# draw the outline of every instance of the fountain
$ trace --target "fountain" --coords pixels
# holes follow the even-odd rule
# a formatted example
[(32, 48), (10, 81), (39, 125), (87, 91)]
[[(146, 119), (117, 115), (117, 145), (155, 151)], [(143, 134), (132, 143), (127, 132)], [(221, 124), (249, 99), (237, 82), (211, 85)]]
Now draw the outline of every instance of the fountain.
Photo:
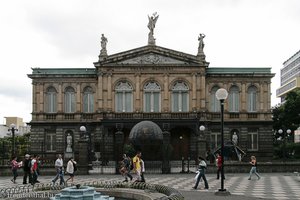
[(54, 195), (56, 196), (49, 199), (54, 200), (70, 200), (74, 199), (79, 200), (115, 200), (115, 198), (114, 197), (110, 197), (107, 195), (101, 195), (101, 193), (97, 192), (96, 192), (94, 187), (86, 186), (81, 186), (79, 183), (78, 185), (70, 187), (65, 188), (61, 190), (61, 193)]

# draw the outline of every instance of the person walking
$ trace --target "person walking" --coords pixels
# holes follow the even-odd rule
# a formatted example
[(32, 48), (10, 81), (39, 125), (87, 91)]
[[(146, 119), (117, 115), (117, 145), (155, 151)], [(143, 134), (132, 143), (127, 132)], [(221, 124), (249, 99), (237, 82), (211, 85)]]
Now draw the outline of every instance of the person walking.
[(136, 181), (139, 182), (141, 181), (141, 160), (140, 162), (141, 156), (141, 151), (137, 151), (136, 155), (133, 159), (132, 162), (133, 160), (133, 168), (134, 172), (136, 175)]
[(16, 183), (16, 181), (18, 174), (17, 170), (21, 167), (19, 166), (22, 166), (22, 162), (18, 163), (17, 161), (17, 157), (15, 156), (14, 156), (11, 162), (11, 171), (12, 169), (13, 178), (10, 180), (14, 183)]
[(57, 180), (60, 179), (60, 185), (61, 185), (65, 184), (64, 177), (64, 173), (63, 164), (62, 155), (60, 154), (58, 154), (58, 157), (55, 162), (56, 175), (52, 181), (53, 185), (54, 185)]
[(33, 185), (37, 182), (38, 174), (37, 169), (38, 171), (38, 166), (37, 155), (34, 155), (32, 160), (31, 161), (31, 172), (32, 180), (31, 184)]
[[(217, 154), (216, 164), (217, 168), (217, 178), (218, 180), (220, 176), (220, 172), (222, 176), (221, 170), (222, 166), (222, 156), (219, 154)], [(225, 179), (224, 173), (222, 178)]]
[(68, 162), (67, 164), (67, 168), (66, 171), (69, 175), (70, 177), (66, 180), (66, 184), (70, 179), (73, 184), (74, 179), (75, 171), (77, 171), (77, 162), (73, 159), (75, 158), (71, 157)]
[(257, 172), (257, 161), (255, 156), (251, 156), (251, 161), (248, 163), (250, 163), (252, 167), (251, 167), (249, 176), (248, 180), (251, 180), (251, 177), (254, 172), (257, 177), (258, 177), (258, 181), (261, 177)]
[(36, 172), (37, 178), (36, 179), (36, 183), (41, 183), (39, 182), (41, 181), (37, 180), (40, 175), (40, 170), (42, 163), (41, 159), (39, 155), (36, 156), (37, 167)]
[(131, 169), (131, 165), (132, 165), (130, 157), (129, 157), (125, 154), (123, 154), (123, 158), (120, 170), (121, 175), (124, 176), (125, 180), (122, 182), (128, 182), (128, 178), (130, 178), (131, 181), (133, 178), (131, 174), (130, 173)]
[(145, 169), (145, 165), (143, 159), (140, 159), (141, 167), (141, 182), (145, 182), (144, 183), (146, 182), (144, 176)]
[(26, 154), (23, 162), (23, 170), (24, 174), (23, 177), (23, 184), (27, 184), (27, 176), (28, 178), (28, 183), (31, 183), (32, 182), (31, 171), (31, 164), (30, 155), (28, 154)]
[(199, 174), (194, 187), (193, 188), (193, 189), (197, 189), (199, 183), (201, 178), (203, 178), (204, 183), (205, 187), (204, 189), (209, 189), (209, 186), (206, 178), (205, 173), (207, 166), (206, 161), (205, 163), (204, 157), (203, 159), (200, 155), (198, 158), (199, 162), (199, 166), (198, 168)]

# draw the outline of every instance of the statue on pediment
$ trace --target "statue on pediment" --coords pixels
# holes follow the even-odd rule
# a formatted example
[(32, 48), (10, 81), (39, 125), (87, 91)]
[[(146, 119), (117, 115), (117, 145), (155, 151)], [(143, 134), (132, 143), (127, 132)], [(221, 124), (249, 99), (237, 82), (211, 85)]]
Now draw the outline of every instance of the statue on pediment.
[(154, 31), (155, 25), (159, 16), (159, 14), (158, 16), (156, 11), (151, 17), (148, 14), (148, 19), (149, 21), (147, 27), (148, 27), (150, 31), (148, 35), (148, 44), (151, 45), (155, 45)]
[(101, 39), (101, 49), (100, 53), (99, 58), (102, 58), (107, 57), (107, 53), (106, 46), (108, 42), (107, 38), (103, 35), (105, 34), (102, 34)]
[(106, 49), (106, 46), (108, 41), (106, 37), (105, 38), (104, 34), (102, 34), (101, 39), (101, 47), (102, 49)]
[(204, 44), (203, 39), (205, 38), (205, 34), (201, 33), (200, 33), (198, 37), (199, 44), (198, 51), (198, 52), (202, 51), (203, 53)]
[(205, 38), (205, 34), (201, 33), (200, 33), (198, 37), (199, 44), (198, 48), (198, 52), (197, 56), (201, 59), (205, 60), (205, 55), (203, 51), (204, 46), (204, 42), (203, 39)]

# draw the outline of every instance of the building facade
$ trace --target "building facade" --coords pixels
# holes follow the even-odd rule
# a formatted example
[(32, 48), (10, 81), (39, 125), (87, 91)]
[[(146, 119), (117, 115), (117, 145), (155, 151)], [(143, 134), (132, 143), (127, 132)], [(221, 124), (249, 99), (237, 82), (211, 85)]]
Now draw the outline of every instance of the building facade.
[(286, 97), (287, 93), (295, 89), (300, 88), (300, 51), (299, 51), (296, 53), (283, 63), (283, 66), (281, 70), (280, 71), (280, 84), (281, 84), (279, 89), (277, 89), (276, 93), (277, 97), (279, 97), (281, 98), (281, 102), (284, 102)]
[[(80, 127), (85, 125), (91, 152), (97, 152), (103, 160), (112, 161), (120, 160), (125, 146), (137, 140), (131, 137), (141, 137), (143, 142), (133, 146), (144, 150), (143, 156), (145, 160), (161, 160), (163, 149), (168, 146), (169, 160), (189, 159), (194, 160), (200, 155), (204, 156), (209, 152), (214, 152), (220, 145), (221, 137), (220, 104), (215, 95), (218, 88), (225, 88), (229, 93), (228, 98), (225, 102), (224, 123), (224, 133), (225, 141), (231, 141), (234, 134), (238, 146), (248, 155), (256, 155), (261, 160), (271, 160), (273, 150), (273, 140), (271, 110), (271, 79), (274, 75), (269, 68), (217, 68), (209, 67), (209, 63), (205, 60), (203, 39), (205, 35), (200, 33), (198, 55), (193, 55), (155, 45), (153, 34), (150, 29), (148, 45), (111, 55), (107, 55), (106, 46), (107, 39), (102, 34), (101, 49), (98, 61), (94, 63), (94, 68), (33, 68), (28, 77), (32, 79), (32, 89), (33, 93), (31, 131), (31, 152), (42, 154), (49, 159), (53, 159), (57, 153), (63, 153), (71, 149), (76, 158), (79, 154), (81, 134)], [(199, 126), (204, 126), (205, 130), (200, 131)]]

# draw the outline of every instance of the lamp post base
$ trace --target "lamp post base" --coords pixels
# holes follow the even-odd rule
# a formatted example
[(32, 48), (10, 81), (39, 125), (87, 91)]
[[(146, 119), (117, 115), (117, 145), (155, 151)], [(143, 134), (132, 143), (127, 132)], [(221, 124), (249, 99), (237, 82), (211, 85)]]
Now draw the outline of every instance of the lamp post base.
[(227, 196), (231, 195), (230, 192), (225, 189), (220, 189), (214, 193), (216, 194), (214, 195), (221, 196)]

